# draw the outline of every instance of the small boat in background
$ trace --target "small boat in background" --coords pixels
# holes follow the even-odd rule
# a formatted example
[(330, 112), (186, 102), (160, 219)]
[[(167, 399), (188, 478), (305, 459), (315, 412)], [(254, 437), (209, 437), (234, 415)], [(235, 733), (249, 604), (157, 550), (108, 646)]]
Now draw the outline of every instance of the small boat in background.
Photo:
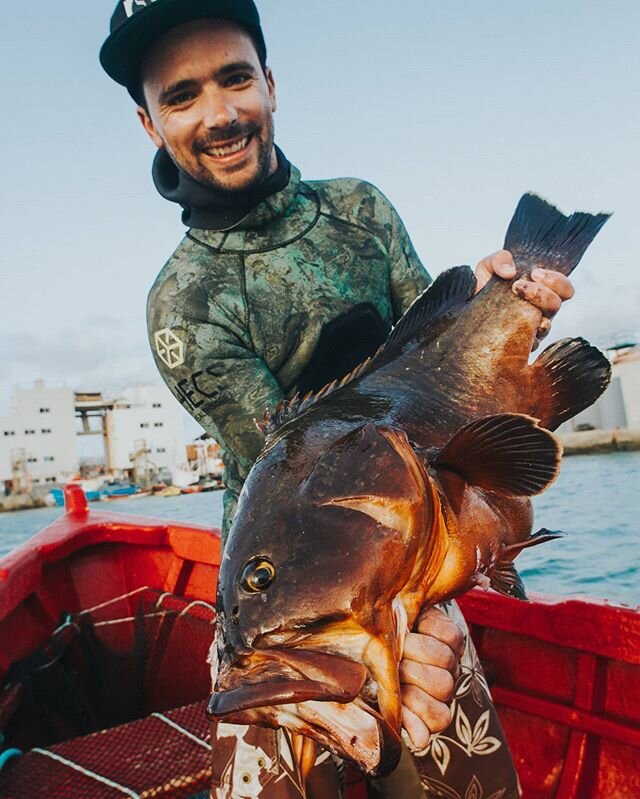
[[(89, 509), (85, 495), (77, 485), (65, 487), (66, 514), (0, 562), (0, 796), (15, 799), (105, 799), (118, 796), (206, 799), (211, 778), (211, 751), (205, 709), (210, 687), (206, 657), (213, 635), (215, 591), (220, 558), (219, 532), (195, 525)], [(525, 799), (634, 799), (640, 795), (640, 611), (595, 600), (561, 600), (537, 595), (527, 604), (477, 589), (459, 600), (492, 686), (492, 692), (520, 774)], [(348, 799), (364, 799), (366, 791), (360, 778), (349, 787)]]
[[(136, 485), (126, 482), (116, 482), (112, 483), (107, 483), (100, 492), (100, 500), (108, 500), (131, 497), (132, 496), (141, 493), (140, 488)], [(145, 493), (151, 493), (150, 489), (149, 491)]]
[(176, 486), (171, 485), (162, 488), (154, 492), (155, 496), (166, 497), (171, 497), (178, 496), (182, 493), (181, 489)]
[[(100, 501), (106, 481), (104, 476), (83, 479), (78, 476), (72, 479), (73, 484), (80, 486), (84, 492), (88, 502)], [(64, 488), (55, 487), (50, 490), (49, 495), (52, 499), (54, 504), (59, 507), (64, 507)]]
[[(136, 485), (126, 482), (105, 482), (104, 477), (90, 479), (74, 482), (73, 485), (79, 485), (85, 493), (86, 499), (90, 502), (126, 498), (142, 493), (140, 488)], [(64, 497), (66, 492), (61, 488), (52, 488), (49, 493), (52, 498), (55, 505), (60, 507), (64, 506), (65, 502)], [(149, 491), (145, 493), (151, 493), (151, 489)]]
[(202, 485), (198, 484), (187, 486), (181, 489), (181, 494), (188, 494), (199, 493), (203, 491)]

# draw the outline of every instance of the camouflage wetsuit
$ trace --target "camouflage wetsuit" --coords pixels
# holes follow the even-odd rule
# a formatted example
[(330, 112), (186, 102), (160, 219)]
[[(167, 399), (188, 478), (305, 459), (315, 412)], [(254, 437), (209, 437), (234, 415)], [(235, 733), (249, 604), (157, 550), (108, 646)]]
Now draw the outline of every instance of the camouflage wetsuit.
[[(158, 277), (148, 297), (148, 325), (151, 346), (161, 375), (180, 402), (222, 446), (226, 488), (223, 533), (226, 537), (241, 486), (262, 447), (263, 437), (252, 421), (298, 390), (316, 389), (349, 370), (382, 343), (389, 329), (431, 280), (415, 252), (399, 216), (383, 195), (370, 184), (352, 179), (304, 182), (294, 166), (286, 187), (266, 198), (228, 231), (191, 228)], [(429, 795), (481, 799), (510, 799), (517, 796), (515, 773), (474, 652), (469, 643), (456, 691), (453, 723), (416, 762)], [(228, 724), (212, 730), (221, 762), (214, 761), (214, 782), (220, 784), (218, 796), (274, 796), (264, 787), (277, 785), (278, 797), (298, 796), (295, 776), (289, 774), (283, 760), (277, 767), (276, 735), (256, 730), (259, 740), (227, 731)], [(414, 796), (406, 781), (401, 788), (390, 783), (387, 796)], [(223, 739), (233, 744), (224, 757)], [(456, 615), (455, 605), (446, 610)]]

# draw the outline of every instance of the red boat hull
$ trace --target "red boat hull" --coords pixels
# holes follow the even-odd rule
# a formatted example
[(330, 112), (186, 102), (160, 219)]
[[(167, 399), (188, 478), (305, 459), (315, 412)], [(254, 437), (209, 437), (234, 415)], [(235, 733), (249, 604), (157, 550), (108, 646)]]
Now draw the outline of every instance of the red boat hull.
[[(537, 596), (528, 604), (475, 590), (460, 601), (492, 685), (492, 691), (521, 776), (525, 799), (629, 799), (640, 796), (640, 615), (637, 610), (613, 606), (603, 601), (558, 600)], [(213, 605), (220, 557), (220, 540), (216, 531), (190, 525), (90, 510), (80, 489), (67, 489), (67, 514), (0, 562), (0, 685), (13, 664), (24, 660), (46, 642), (58, 625), (61, 612), (76, 614), (92, 607), (106, 645), (123, 650), (129, 646), (134, 625), (110, 625), (108, 617), (114, 597), (121, 597), (118, 614), (134, 618), (136, 592), (151, 589), (160, 597), (167, 593), (192, 605)], [(170, 634), (155, 630), (154, 644), (164, 636), (165, 649), (145, 683), (147, 713), (205, 700), (209, 689), (205, 655), (211, 633), (210, 618), (200, 622), (195, 656), (190, 636), (190, 657), (184, 657), (183, 627), (175, 626)], [(40, 793), (31, 786), (28, 794), (15, 788), (20, 766), (9, 765), (0, 775), (0, 796), (54, 796), (52, 775)], [(190, 795), (206, 787), (205, 766)], [(12, 793), (3, 793), (3, 781), (12, 776)], [(9, 713), (12, 699), (5, 689), (4, 712)], [(0, 729), (4, 706), (0, 700)], [(31, 753), (15, 760), (26, 762)]]

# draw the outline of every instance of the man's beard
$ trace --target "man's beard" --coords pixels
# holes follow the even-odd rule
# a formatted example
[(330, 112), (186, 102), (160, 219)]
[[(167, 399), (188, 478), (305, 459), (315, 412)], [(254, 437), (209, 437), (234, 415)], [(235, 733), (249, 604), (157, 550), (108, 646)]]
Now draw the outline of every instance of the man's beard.
[[(272, 123), (266, 129), (267, 135), (265, 141), (259, 137), (260, 127), (253, 123), (242, 124), (238, 123), (216, 131), (208, 137), (195, 140), (192, 147), (192, 152), (194, 159), (194, 169), (189, 168), (185, 169), (184, 165), (178, 165), (198, 182), (219, 192), (227, 193), (231, 196), (256, 189), (268, 178), (271, 171), (271, 162), (274, 143), (274, 132)], [(209, 147), (217, 146), (229, 140), (253, 136), (258, 149), (257, 156), (257, 167), (253, 176), (245, 184), (229, 186), (226, 181), (220, 180), (208, 169), (200, 163), (201, 154)], [(234, 173), (232, 169), (230, 176)]]

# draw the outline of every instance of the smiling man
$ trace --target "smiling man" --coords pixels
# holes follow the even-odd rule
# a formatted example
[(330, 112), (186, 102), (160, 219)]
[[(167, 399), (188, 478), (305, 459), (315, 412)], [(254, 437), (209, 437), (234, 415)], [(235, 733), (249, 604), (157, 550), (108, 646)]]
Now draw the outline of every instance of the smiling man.
[(275, 87), (271, 70), (261, 66), (251, 38), (234, 22), (218, 19), (198, 19), (170, 30), (158, 39), (144, 56), (141, 65), (141, 85), (148, 107), (138, 110), (141, 121), (156, 146), (165, 149), (171, 160), (197, 181), (214, 190), (232, 193), (258, 188), (277, 168), (277, 156), (274, 147), (273, 113), (276, 108)]
[[(415, 252), (400, 218), (383, 194), (364, 181), (349, 178), (307, 182), (274, 144), (275, 80), (266, 62), (266, 46), (253, 0), (126, 0), (118, 3), (111, 21), (111, 32), (100, 53), (106, 73), (128, 89), (145, 130), (157, 148), (152, 172), (157, 190), (167, 199), (180, 205), (188, 232), (155, 281), (148, 302), (149, 337), (157, 366), (174, 395), (223, 447), (226, 492), (223, 536), (227, 535), (242, 485), (264, 441), (253, 420), (297, 391), (318, 390), (371, 355), (430, 279)], [(418, 752), (412, 760), (407, 754), (396, 774), (369, 787), (371, 794), (395, 797), (472, 795), (512, 799), (518, 795), (517, 779), (479, 664), (455, 603), (442, 610), (426, 609), (415, 632), (407, 635), (401, 669), (404, 726)], [(222, 724), (212, 727), (214, 796), (300, 797), (300, 747), (291, 738), (264, 730)], [(513, 289), (542, 310), (541, 336), (572, 287), (563, 275), (536, 270), (529, 281), (518, 281)], [(325, 752), (320, 755), (308, 779), (309, 796), (339, 796), (339, 771)], [(494, 273), (507, 278), (514, 274), (510, 254), (501, 251), (479, 263), (477, 274), (481, 285)], [(472, 745), (460, 739), (466, 728), (474, 731)], [(441, 732), (444, 738), (430, 749), (431, 734)]]

